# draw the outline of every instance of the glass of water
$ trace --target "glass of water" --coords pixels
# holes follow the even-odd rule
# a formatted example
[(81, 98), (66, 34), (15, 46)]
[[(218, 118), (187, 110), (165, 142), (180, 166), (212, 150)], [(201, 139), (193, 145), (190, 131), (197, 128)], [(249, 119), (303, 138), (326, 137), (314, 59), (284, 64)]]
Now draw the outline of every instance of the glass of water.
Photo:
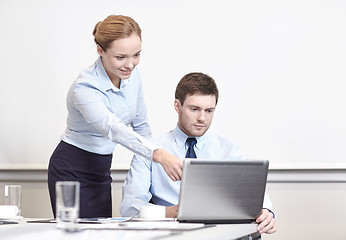
[(80, 183), (76, 181), (57, 181), (56, 184), (56, 213), (57, 227), (62, 228), (68, 230), (76, 230), (79, 216), (79, 209), (80, 187)]
[(21, 185), (5, 185), (5, 205), (9, 205), (16, 206), (17, 208), (17, 216), (21, 216), (21, 202), (22, 196)]

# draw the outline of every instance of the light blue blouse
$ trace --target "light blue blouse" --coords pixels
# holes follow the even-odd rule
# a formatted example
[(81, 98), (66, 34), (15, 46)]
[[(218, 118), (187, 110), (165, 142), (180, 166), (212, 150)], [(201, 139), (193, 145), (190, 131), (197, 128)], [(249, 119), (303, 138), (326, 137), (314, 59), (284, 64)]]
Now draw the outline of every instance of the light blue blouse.
[[(180, 181), (174, 182), (168, 177), (161, 165), (147, 160), (137, 155), (132, 160), (130, 169), (122, 189), (123, 198), (120, 208), (120, 212), (122, 216), (127, 216), (138, 217), (141, 206), (150, 205), (149, 200), (152, 199), (158, 205), (170, 206), (178, 204), (180, 185)], [(233, 143), (226, 139), (207, 131), (202, 137), (197, 137), (197, 143), (194, 149), (198, 159), (220, 159), (239, 160), (248, 159), (248, 155)], [(187, 149), (185, 142), (188, 136), (177, 127), (176, 128), (157, 139), (156, 144), (162, 148), (183, 160), (185, 156)], [(272, 209), (271, 201), (266, 193), (263, 206), (265, 208)]]
[(115, 87), (108, 76), (102, 64), (101, 58), (98, 58), (96, 62), (88, 68), (81, 72), (78, 77), (72, 85), (67, 96), (67, 108), (68, 112), (67, 121), (67, 126), (65, 132), (62, 136), (62, 140), (68, 143), (90, 152), (101, 154), (112, 154), (117, 142), (132, 151), (148, 159), (152, 159), (153, 151), (158, 148), (146, 139), (151, 137), (151, 131), (147, 119), (147, 114), (143, 94), (141, 77), (137, 68), (134, 69), (129, 79), (125, 80), (121, 80), (120, 88)]

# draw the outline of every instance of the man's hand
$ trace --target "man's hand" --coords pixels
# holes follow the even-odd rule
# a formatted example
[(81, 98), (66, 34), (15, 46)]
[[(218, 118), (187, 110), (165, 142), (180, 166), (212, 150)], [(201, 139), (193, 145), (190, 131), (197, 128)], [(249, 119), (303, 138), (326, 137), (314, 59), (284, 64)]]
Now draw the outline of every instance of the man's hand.
[(161, 164), (167, 174), (173, 181), (177, 181), (181, 180), (183, 161), (171, 154), (162, 149), (156, 149), (153, 154), (153, 161)]
[(265, 233), (270, 234), (276, 232), (276, 222), (274, 217), (272, 213), (267, 209), (262, 209), (262, 211), (260, 215), (256, 220), (256, 221), (258, 224), (258, 225), (257, 229), (260, 234)]
[(178, 209), (178, 205), (173, 205), (175, 206), (166, 207), (166, 218), (176, 218), (177, 216)]

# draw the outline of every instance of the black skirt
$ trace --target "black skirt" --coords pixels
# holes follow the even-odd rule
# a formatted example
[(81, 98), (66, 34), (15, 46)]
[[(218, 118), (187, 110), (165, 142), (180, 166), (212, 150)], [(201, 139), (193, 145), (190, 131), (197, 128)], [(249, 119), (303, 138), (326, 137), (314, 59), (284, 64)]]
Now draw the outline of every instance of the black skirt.
[(48, 169), (48, 185), (53, 213), (56, 217), (56, 200), (55, 183), (58, 181), (76, 181), (80, 182), (80, 211), (79, 215), (81, 218), (104, 217), (112, 217), (112, 209), (111, 186), (112, 181), (110, 168), (112, 161), (112, 154), (106, 155), (102, 155), (86, 151), (69, 144), (65, 142), (61, 141), (51, 156)]

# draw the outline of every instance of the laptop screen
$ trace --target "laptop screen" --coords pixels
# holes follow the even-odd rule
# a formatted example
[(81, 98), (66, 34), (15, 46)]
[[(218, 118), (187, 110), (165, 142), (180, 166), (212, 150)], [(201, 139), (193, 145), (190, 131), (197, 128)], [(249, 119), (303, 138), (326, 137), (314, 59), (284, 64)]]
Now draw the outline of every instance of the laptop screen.
[(180, 189), (178, 212), (177, 220), (183, 222), (223, 223), (234, 223), (253, 222), (261, 212), (266, 185), (269, 161), (265, 160), (243, 160), (239, 161), (229, 160), (212, 160), (190, 159), (185, 159)]

